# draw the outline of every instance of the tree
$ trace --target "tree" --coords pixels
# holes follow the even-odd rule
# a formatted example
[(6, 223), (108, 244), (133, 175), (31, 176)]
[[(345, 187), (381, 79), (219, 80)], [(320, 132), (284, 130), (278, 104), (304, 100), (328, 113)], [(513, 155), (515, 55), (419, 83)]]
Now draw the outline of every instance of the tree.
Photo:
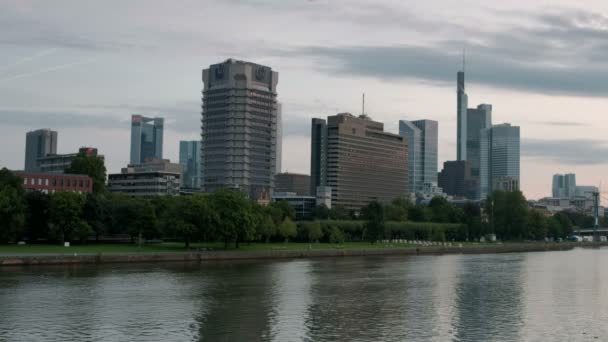
[(344, 234), (337, 226), (331, 226), (329, 236), (329, 241), (330, 243), (339, 244), (343, 243), (345, 239)]
[(234, 190), (226, 189), (219, 189), (210, 196), (211, 205), (213, 209), (217, 214), (217, 220), (216, 231), (217, 235), (224, 243), (224, 247), (227, 248), (230, 242), (234, 242), (237, 249), (239, 245), (239, 241), (247, 241), (251, 239), (255, 236), (255, 228), (252, 224), (253, 218), (253, 214), (251, 202), (247, 199), (243, 193)]
[(323, 237), (323, 233), (321, 225), (319, 221), (314, 221), (312, 222), (306, 222), (302, 223), (303, 227), (308, 238), (310, 242), (317, 242)]
[(324, 220), (329, 219), (330, 215), (330, 211), (324, 203), (321, 204), (315, 207), (314, 214), (314, 218)]
[(568, 236), (572, 235), (573, 231), (573, 224), (568, 215), (564, 212), (558, 212), (553, 216), (558, 222), (559, 220), (562, 230), (563, 236)]
[(49, 196), (46, 194), (39, 191), (33, 191), (25, 194), (26, 212), (26, 229), (25, 234), (30, 242), (35, 241), (41, 238), (49, 238)]
[(408, 198), (401, 197), (393, 200), (391, 205), (385, 207), (385, 213), (387, 221), (394, 221), (403, 222), (407, 221), (408, 217), (408, 211), (412, 204)]
[(429, 211), (430, 211), (427, 207), (420, 205), (416, 205), (411, 207), (408, 211), (408, 218), (410, 221), (419, 222), (428, 222), (430, 219), (430, 215)]
[(106, 169), (103, 158), (95, 155), (88, 155), (85, 153), (79, 153), (70, 166), (65, 169), (65, 173), (72, 174), (82, 174), (91, 177), (93, 181), (93, 192), (98, 193), (105, 192), (106, 186), (105, 187), (106, 177)]
[(277, 231), (277, 226), (274, 221), (271, 214), (272, 208), (266, 207), (257, 207), (255, 211), (257, 215), (256, 224), (256, 235), (260, 237), (264, 241), (267, 243), (269, 242), (271, 237), (275, 235)]
[[(189, 248), (191, 241), (210, 239), (212, 235), (211, 228), (217, 220), (215, 213), (211, 209), (207, 195), (197, 194), (196, 195), (185, 197), (172, 198), (176, 205), (173, 206), (173, 210), (168, 211), (169, 215), (165, 215), (166, 222), (165, 227), (169, 226), (174, 230), (178, 237), (184, 241), (186, 248)], [(176, 222), (175, 223), (175, 218), (179, 218)]]
[(559, 238), (564, 237), (564, 231), (560, 222), (555, 216), (548, 218), (547, 222), (548, 236), (549, 236), (555, 239)]
[(336, 205), (338, 206), (332, 206), (332, 207), (329, 211), (329, 218), (333, 220), (348, 220), (352, 218), (351, 214), (349, 210), (342, 206)]
[(285, 242), (289, 242), (289, 238), (295, 237), (297, 233), (297, 227), (295, 223), (288, 217), (286, 217), (279, 227), (279, 233), (285, 240)]
[(385, 233), (385, 229), (384, 210), (381, 204), (377, 201), (373, 201), (367, 206), (362, 209), (362, 214), (363, 218), (367, 221), (365, 225), (365, 230), (364, 234), (366, 238), (369, 242), (373, 244), (380, 239), (384, 238)]
[(98, 241), (100, 237), (108, 232), (107, 225), (109, 213), (109, 203), (105, 194), (95, 193), (90, 193), (86, 195), (86, 199), (84, 205), (84, 220), (92, 230), (94, 232), (96, 241)]
[(3, 185), (0, 189), (0, 241), (7, 242), (20, 239), (24, 232), (25, 214), (25, 207), (22, 193), (13, 187)]
[(75, 229), (80, 229), (82, 218), (82, 212), (85, 200), (83, 196), (77, 193), (71, 192), (59, 192), (51, 195), (49, 207), (50, 216), (50, 220), (52, 224), (50, 232), (53, 239), (63, 242), (72, 240)]
[(488, 213), (490, 225), (490, 231), (495, 233), (500, 239), (522, 239), (527, 235), (526, 224), (528, 217), (528, 204), (523, 194), (519, 191), (510, 192), (500, 191), (496, 191), (489, 195), (486, 201), (486, 212)]
[(547, 235), (548, 230), (547, 223), (547, 219), (543, 215), (543, 214), (536, 210), (531, 210), (528, 215), (527, 230), (529, 238), (537, 240), (544, 239)]
[(93, 233), (93, 231), (89, 225), (85, 220), (80, 219), (75, 222), (73, 227), (72, 238), (79, 240), (81, 242), (85, 242)]
[(149, 200), (134, 199), (126, 203), (128, 204), (131, 217), (127, 219), (127, 231), (133, 242), (137, 238), (137, 242), (141, 243), (143, 239), (150, 239), (158, 237), (157, 220), (154, 208)]

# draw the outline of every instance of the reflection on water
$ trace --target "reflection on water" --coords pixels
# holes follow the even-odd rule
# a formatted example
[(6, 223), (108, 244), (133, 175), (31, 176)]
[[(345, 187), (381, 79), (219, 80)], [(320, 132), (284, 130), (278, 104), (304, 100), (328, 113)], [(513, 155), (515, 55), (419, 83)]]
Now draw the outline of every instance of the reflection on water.
[(608, 249), (577, 249), (572, 251), (492, 255), (346, 258), (192, 264), (74, 266), (7, 268), (0, 269), (0, 341), (406, 341), (575, 341), (608, 340)]

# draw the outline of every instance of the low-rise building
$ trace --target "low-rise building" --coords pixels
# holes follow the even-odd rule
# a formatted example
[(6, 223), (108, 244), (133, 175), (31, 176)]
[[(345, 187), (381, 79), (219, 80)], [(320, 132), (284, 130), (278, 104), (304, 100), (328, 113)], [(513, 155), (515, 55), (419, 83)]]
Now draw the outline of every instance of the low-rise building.
[(317, 200), (315, 196), (301, 196), (296, 194), (292, 192), (280, 193), (275, 192), (272, 197), (272, 202), (285, 201), (295, 209), (296, 220), (304, 220), (313, 218), (316, 206)]
[[(37, 164), (37, 169), (42, 173), (64, 173), (65, 169), (71, 166), (71, 165), (74, 160), (78, 155), (83, 153), (89, 156), (98, 156), (98, 152), (97, 148), (89, 147), (81, 147), (77, 153), (63, 154), (49, 154), (43, 157), (37, 158), (36, 162)], [(104, 158), (100, 155), (99, 157)]]
[(180, 187), (181, 165), (172, 163), (168, 160), (164, 159), (149, 159), (142, 164), (132, 164), (127, 167), (122, 169), (120, 174), (110, 174), (108, 178), (108, 190), (112, 192), (118, 192), (133, 196), (148, 196), (171, 195), (175, 196), (180, 194)]
[(44, 193), (67, 192), (89, 193), (93, 191), (93, 182), (92, 178), (86, 175), (68, 174), (44, 173), (15, 172), (15, 174), (23, 179), (23, 186), (26, 191), (39, 191)]

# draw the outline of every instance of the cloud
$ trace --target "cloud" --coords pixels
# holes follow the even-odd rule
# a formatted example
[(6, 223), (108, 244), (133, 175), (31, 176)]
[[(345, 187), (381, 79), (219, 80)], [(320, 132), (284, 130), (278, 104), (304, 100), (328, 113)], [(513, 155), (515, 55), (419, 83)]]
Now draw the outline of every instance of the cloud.
[(525, 121), (521, 123), (543, 126), (566, 127), (587, 127), (591, 125), (588, 123), (577, 122), (563, 121)]
[(388, 80), (418, 79), (426, 82), (452, 85), (455, 80), (455, 72), (460, 66), (462, 49), (466, 48), (468, 77), (472, 82), (495, 87), (547, 94), (591, 96), (608, 96), (608, 80), (604, 75), (608, 73), (608, 62), (603, 58), (608, 52), (608, 19), (603, 16), (583, 11), (555, 11), (549, 14), (532, 17), (534, 25), (489, 32), (468, 28), (464, 38), (446, 36), (441, 41), (416, 45), (411, 44), (393, 45), (352, 45), (332, 46), (312, 45), (276, 51), (278, 55), (291, 56), (311, 56), (318, 59), (317, 65), (321, 71), (336, 73), (347, 76), (362, 76)]
[(0, 83), (14, 80), (46, 73), (59, 70), (66, 69), (82, 65), (93, 63), (96, 60), (92, 59), (87, 60), (72, 62), (59, 65), (52, 66), (29, 72), (20, 73), (2, 78), (0, 78)]
[(598, 165), (608, 163), (608, 161), (605, 157), (608, 153), (608, 146), (605, 141), (588, 139), (563, 140), (522, 139), (521, 144), (521, 152), (523, 157), (552, 161), (568, 165)]

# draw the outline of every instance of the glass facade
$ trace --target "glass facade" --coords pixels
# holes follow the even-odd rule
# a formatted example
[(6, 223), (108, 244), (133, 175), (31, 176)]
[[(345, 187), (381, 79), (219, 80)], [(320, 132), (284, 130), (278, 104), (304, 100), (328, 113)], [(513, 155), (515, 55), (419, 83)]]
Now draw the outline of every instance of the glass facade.
[(131, 141), (130, 164), (139, 164), (144, 163), (147, 158), (153, 158), (162, 159), (163, 149), (163, 142), (164, 118), (151, 118), (140, 115), (132, 115), (131, 122)]
[(182, 167), (181, 185), (185, 188), (192, 188), (197, 189), (201, 188), (201, 154), (200, 156), (201, 148), (201, 141), (180, 141), (179, 162)]
[(438, 141), (438, 122), (431, 120), (421, 120), (411, 121), (399, 120), (399, 134), (408, 139), (408, 152), (409, 192), (424, 192), (425, 184), (430, 184), (437, 186)]
[(480, 148), (481, 152), (480, 175), (480, 198), (484, 198), (493, 191), (492, 186), (495, 180), (501, 178), (503, 179), (507, 177), (511, 179), (519, 182), (520, 178), (520, 127), (507, 124), (501, 124), (482, 130), (480, 135), (481, 141)]

